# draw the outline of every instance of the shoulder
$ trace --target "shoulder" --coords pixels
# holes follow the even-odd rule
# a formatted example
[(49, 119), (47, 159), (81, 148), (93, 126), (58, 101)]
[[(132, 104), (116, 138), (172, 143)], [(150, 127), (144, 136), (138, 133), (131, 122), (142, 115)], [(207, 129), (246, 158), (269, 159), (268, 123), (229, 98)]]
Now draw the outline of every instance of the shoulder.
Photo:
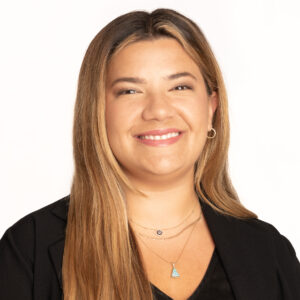
[[(300, 264), (293, 246), (289, 239), (284, 235), (272, 224), (260, 219), (240, 219), (228, 216), (220, 216), (216, 219), (220, 218), (217, 233), (218, 240), (222, 242), (221, 248), (226, 246), (229, 249), (227, 255), (233, 256), (238, 261), (240, 265), (246, 264), (245, 269), (254, 270), (256, 274), (261, 274), (273, 276), (273, 285), (279, 281), (282, 293), (289, 299), (300, 299)], [(245, 258), (247, 261), (245, 264)]]
[(286, 252), (294, 256), (296, 255), (296, 251), (287, 237), (285, 236), (272, 224), (260, 219), (247, 219), (243, 220), (232, 217), (229, 217), (233, 223), (237, 223), (238, 231), (244, 236), (249, 238), (253, 238), (253, 240), (259, 240), (271, 247), (278, 253)]
[(265, 238), (265, 242), (269, 247), (269, 251), (268, 253), (272, 260), (274, 264), (276, 271), (276, 276), (280, 283), (282, 293), (286, 299), (300, 299), (300, 264), (295, 250), (292, 244), (289, 239), (278, 231), (276, 227), (271, 224), (261, 220), (257, 219), (247, 223), (252, 226), (255, 231), (260, 232)]
[(245, 246), (251, 249), (252, 253), (264, 253), (262, 257), (266, 260), (271, 261), (277, 271), (277, 275), (284, 286), (287, 280), (291, 283), (286, 285), (292, 285), (299, 286), (298, 291), (300, 295), (300, 264), (295, 250), (289, 239), (284, 235), (272, 224), (260, 219), (236, 220), (231, 221), (237, 223), (238, 230), (239, 234), (237, 235)]
[(257, 246), (261, 245), (264, 246), (277, 246), (283, 243), (293, 254), (295, 250), (291, 248), (291, 244), (286, 237), (282, 235), (274, 225), (263, 220), (257, 218), (253, 218), (243, 219), (226, 214), (218, 211), (214, 209), (208, 204), (202, 201), (201, 202), (202, 210), (210, 229), (215, 236), (223, 241), (230, 240), (231, 242), (242, 243), (248, 245), (251, 243)]
[(67, 208), (69, 201), (69, 196), (60, 199), (25, 216), (19, 220), (17, 222), (7, 229), (0, 241), (0, 250), (9, 245), (23, 252), (24, 256), (31, 260), (34, 252), (34, 246), (37, 240), (48, 239), (54, 239), (59, 235), (64, 233), (65, 223), (67, 216)]
[(289, 240), (283, 235), (282, 235), (274, 225), (263, 220), (255, 218), (247, 219), (242, 219), (218, 212), (205, 203), (201, 203), (203, 212), (205, 216), (212, 234), (221, 245), (229, 243), (231, 248), (234, 247), (245, 248), (245, 251), (255, 253), (259, 251), (263, 251), (266, 253), (272, 253), (273, 257), (277, 256), (281, 260), (283, 256), (286, 257), (291, 256), (295, 257), (296, 253), (294, 248)]
[(32, 299), (32, 295), (35, 294), (36, 299), (42, 299), (47, 295), (52, 295), (51, 299), (59, 299), (61, 294), (59, 287), (58, 271), (61, 265), (67, 215), (68, 196), (67, 196), (27, 215), (7, 229), (0, 241), (0, 299)]
[(52, 223), (57, 222), (57, 217), (65, 221), (67, 217), (68, 206), (69, 202), (69, 195), (68, 195), (50, 204), (28, 214), (19, 220), (17, 222), (7, 229), (7, 231), (19, 232), (20, 231), (26, 233), (23, 231), (28, 231), (30, 227), (34, 226), (36, 222), (43, 223), (49, 221)]
[(240, 221), (240, 223), (244, 223), (243, 227), (245, 231), (248, 231), (258, 235), (262, 236), (266, 239), (266, 243), (267, 241), (271, 243), (274, 248), (277, 252), (282, 252), (284, 251), (289, 253), (292, 255), (296, 255), (296, 252), (290, 241), (289, 241), (287, 237), (280, 233), (278, 229), (272, 224), (267, 222), (260, 219), (250, 219), (245, 221)]

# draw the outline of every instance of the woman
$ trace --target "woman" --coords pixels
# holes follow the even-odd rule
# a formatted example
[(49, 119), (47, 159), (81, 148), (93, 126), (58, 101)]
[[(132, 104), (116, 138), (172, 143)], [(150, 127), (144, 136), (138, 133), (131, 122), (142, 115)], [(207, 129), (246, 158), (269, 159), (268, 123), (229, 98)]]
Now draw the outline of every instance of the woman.
[(260, 220), (240, 203), (227, 172), (227, 159), (229, 131), (226, 93), (220, 70), (206, 39), (195, 23), (174, 10), (158, 9), (150, 13), (136, 11), (118, 17), (101, 30), (88, 47), (80, 72), (74, 122), (73, 139), (75, 163), (75, 172), (70, 195), (25, 217), (9, 229), (2, 238), (0, 246), (0, 299), (9, 299), (151, 299), (300, 299), (300, 267), (293, 245), (271, 225)]

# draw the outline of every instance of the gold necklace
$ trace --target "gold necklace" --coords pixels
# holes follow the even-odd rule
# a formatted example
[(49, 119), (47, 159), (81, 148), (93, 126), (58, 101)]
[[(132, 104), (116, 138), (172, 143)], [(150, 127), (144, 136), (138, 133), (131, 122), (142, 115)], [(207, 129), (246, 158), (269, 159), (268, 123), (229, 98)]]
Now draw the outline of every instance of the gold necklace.
[(180, 259), (185, 248), (195, 228), (197, 223), (199, 220), (194, 224), (194, 225), (183, 247), (176, 261), (172, 262), (168, 261), (162, 257), (157, 253), (150, 248), (145, 242), (142, 238), (139, 238), (144, 245), (153, 253), (162, 260), (169, 264), (171, 264), (172, 268), (171, 274), (171, 278), (179, 278), (180, 276), (180, 275), (175, 267), (175, 265), (179, 260)]
[(189, 217), (191, 216), (194, 211), (196, 207), (197, 202), (195, 202), (195, 204), (193, 208), (189, 214), (178, 224), (174, 226), (166, 228), (162, 228), (160, 229), (156, 228), (146, 227), (132, 220), (132, 218), (128, 218), (130, 222), (131, 222), (140, 227), (144, 229), (154, 231), (154, 235), (155, 234), (158, 236), (160, 236), (164, 234), (164, 231), (174, 229), (178, 227), (184, 223), (188, 218)]
[(163, 240), (170, 239), (174, 238), (178, 236), (183, 232), (193, 225), (193, 224), (197, 222), (201, 219), (202, 215), (200, 213), (200, 216), (195, 220), (182, 229), (182, 230), (175, 234), (170, 236), (164, 237), (166, 236), (160, 237), (155, 237), (143, 234), (139, 232), (137, 232), (139, 235), (149, 239), (156, 240)]

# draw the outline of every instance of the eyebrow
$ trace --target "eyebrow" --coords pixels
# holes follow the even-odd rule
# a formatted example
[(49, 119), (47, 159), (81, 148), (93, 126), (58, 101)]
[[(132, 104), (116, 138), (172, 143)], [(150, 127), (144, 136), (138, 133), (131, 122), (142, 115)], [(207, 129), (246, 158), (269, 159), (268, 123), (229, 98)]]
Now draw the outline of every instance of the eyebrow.
[(171, 79), (176, 79), (182, 77), (191, 77), (195, 80), (197, 81), (197, 78), (192, 74), (188, 72), (182, 72), (178, 73), (172, 74), (168, 76), (165, 78), (163, 79), (173, 80)]
[[(111, 87), (120, 82), (125, 82), (136, 83), (145, 84), (146, 82), (146, 80), (138, 77), (121, 77), (116, 79), (112, 82)], [(169, 75), (163, 78), (163, 79), (168, 80), (172, 80), (177, 79), (183, 77), (190, 77), (197, 81), (197, 78), (192, 74), (188, 72), (179, 72), (181, 73), (177, 73)]]

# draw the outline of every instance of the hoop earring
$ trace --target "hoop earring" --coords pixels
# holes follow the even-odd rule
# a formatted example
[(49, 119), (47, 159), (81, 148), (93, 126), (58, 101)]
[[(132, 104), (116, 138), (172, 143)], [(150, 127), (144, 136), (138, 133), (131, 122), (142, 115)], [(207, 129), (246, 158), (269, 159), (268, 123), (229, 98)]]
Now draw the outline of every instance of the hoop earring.
[(215, 138), (216, 134), (216, 130), (214, 128), (210, 128), (212, 129), (209, 131), (209, 133), (212, 132), (212, 134), (208, 134), (207, 137), (208, 139), (212, 139)]

